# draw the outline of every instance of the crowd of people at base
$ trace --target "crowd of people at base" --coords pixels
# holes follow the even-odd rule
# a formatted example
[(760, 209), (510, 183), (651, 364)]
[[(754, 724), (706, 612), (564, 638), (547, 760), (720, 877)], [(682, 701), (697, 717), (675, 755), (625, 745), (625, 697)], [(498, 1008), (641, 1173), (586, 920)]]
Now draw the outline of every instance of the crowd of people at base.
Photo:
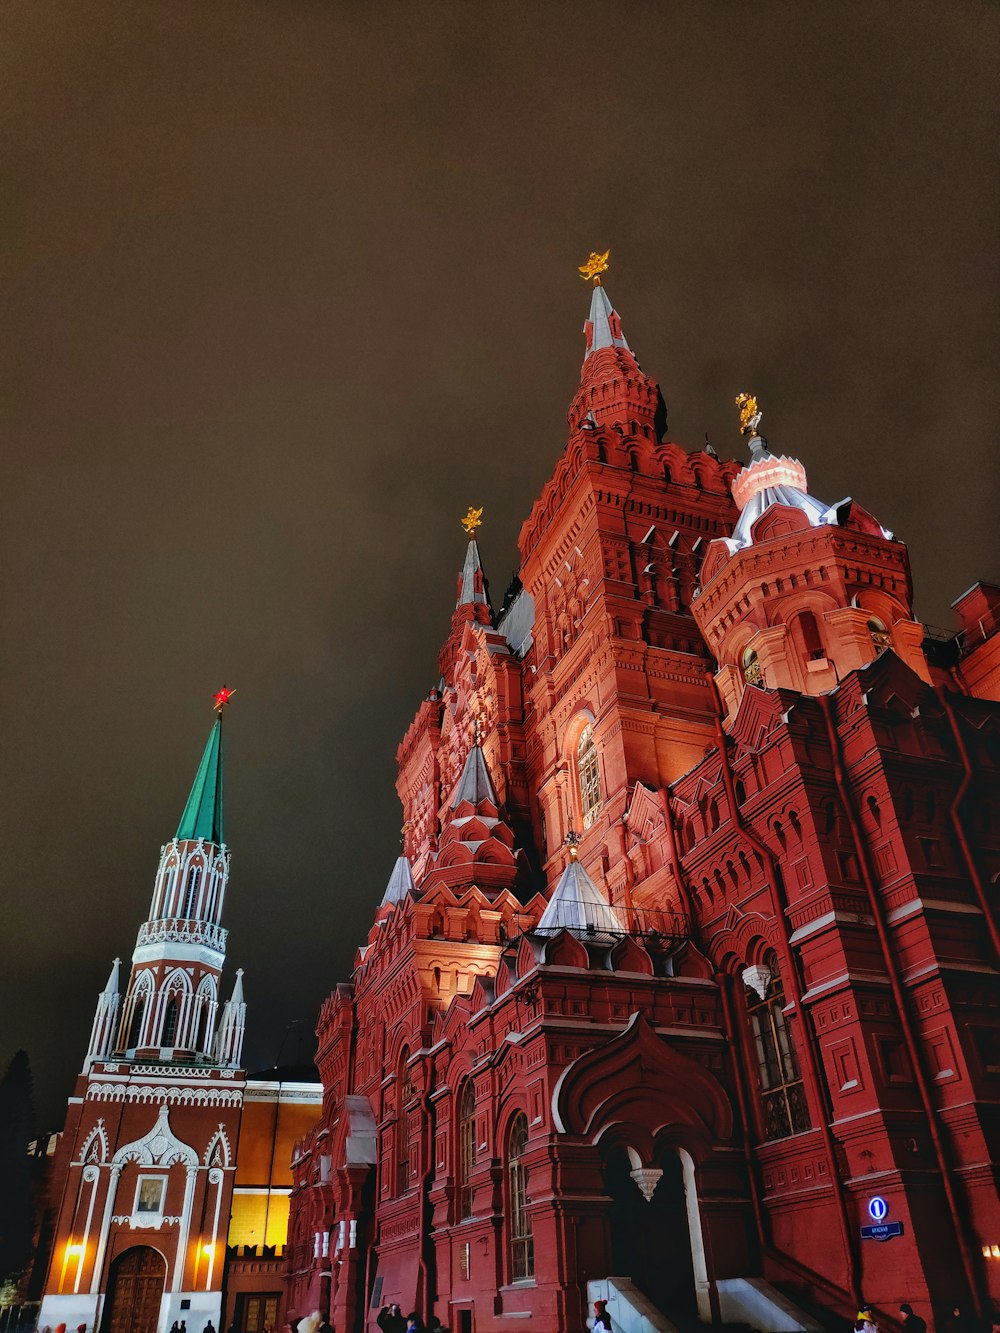
[[(426, 1323), (416, 1311), (403, 1316), (399, 1303), (382, 1306), (376, 1321), (383, 1333), (449, 1333), (449, 1329), (435, 1315), (431, 1315)], [(992, 1320), (982, 1321), (961, 1305), (955, 1304), (950, 1317), (942, 1327), (944, 1333), (1000, 1333), (1000, 1316), (994, 1316)], [(317, 1310), (297, 1323), (296, 1333), (335, 1333), (328, 1319)], [(904, 1303), (899, 1306), (900, 1321), (906, 1333), (928, 1333), (928, 1323), (913, 1312), (911, 1304)], [(594, 1316), (591, 1326), (595, 1333), (616, 1333), (604, 1299), (594, 1303)], [(870, 1307), (864, 1306), (858, 1311), (853, 1333), (879, 1333), (878, 1325)], [(46, 1325), (39, 1333), (67, 1333), (67, 1324), (58, 1324), (55, 1329)], [(172, 1323), (170, 1333), (187, 1333), (186, 1320)], [(201, 1333), (217, 1333), (210, 1319)], [(88, 1333), (88, 1324), (79, 1324), (75, 1333)], [(232, 1325), (227, 1333), (236, 1333)], [(273, 1333), (267, 1327), (264, 1333)]]

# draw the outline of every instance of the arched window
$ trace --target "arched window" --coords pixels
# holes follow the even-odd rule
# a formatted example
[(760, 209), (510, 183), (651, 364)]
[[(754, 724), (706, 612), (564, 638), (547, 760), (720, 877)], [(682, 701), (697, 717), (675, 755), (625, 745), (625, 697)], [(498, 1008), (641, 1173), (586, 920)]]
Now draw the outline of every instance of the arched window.
[(396, 1168), (396, 1195), (402, 1195), (409, 1187), (411, 1176), (411, 1104), (414, 1098), (414, 1091), (408, 1070), (409, 1054), (408, 1048), (404, 1047), (400, 1055), (397, 1073), (397, 1141)]
[(743, 653), (742, 667), (744, 678), (747, 684), (763, 687), (764, 683), (763, 671), (756, 650), (749, 648)]
[(868, 620), (867, 626), (873, 645), (878, 653), (891, 646), (891, 635), (884, 622), (875, 616)]
[(188, 871), (186, 896), (182, 916), (187, 919), (191, 919), (194, 913), (198, 889), (200, 882), (202, 871), (200, 867), (193, 867)]
[(173, 1046), (176, 1039), (179, 1016), (179, 999), (177, 993), (172, 993), (167, 1000), (164, 1015), (160, 1046)]
[(534, 1251), (530, 1217), (527, 1208), (527, 1179), (524, 1161), (528, 1137), (528, 1121), (524, 1113), (519, 1112), (512, 1121), (508, 1141), (507, 1167), (509, 1194), (509, 1226), (512, 1281), (528, 1279), (534, 1276)]
[(144, 992), (134, 998), (132, 1013), (126, 1044), (127, 1049), (136, 1048), (139, 1044), (142, 1033), (146, 1007), (146, 996)]
[(777, 955), (771, 950), (763, 961), (771, 976), (762, 998), (756, 989), (747, 986), (746, 996), (756, 1063), (763, 1117), (765, 1140), (777, 1140), (810, 1129), (810, 1120), (800, 1072), (784, 1012), (785, 1002)]
[(472, 1174), (474, 1169), (476, 1156), (475, 1129), (475, 1090), (471, 1077), (462, 1086), (459, 1097), (458, 1140), (458, 1220), (472, 1216), (473, 1207)]
[(577, 758), (583, 828), (588, 829), (594, 822), (601, 805), (601, 794), (597, 751), (593, 736), (593, 726), (588, 723), (582, 731), (578, 745)]

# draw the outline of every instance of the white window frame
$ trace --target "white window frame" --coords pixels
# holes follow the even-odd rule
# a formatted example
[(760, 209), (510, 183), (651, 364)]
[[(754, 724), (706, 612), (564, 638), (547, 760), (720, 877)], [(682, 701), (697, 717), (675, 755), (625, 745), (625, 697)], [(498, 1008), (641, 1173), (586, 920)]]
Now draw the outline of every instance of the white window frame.
[[(136, 1222), (148, 1221), (159, 1222), (164, 1216), (169, 1178), (167, 1174), (159, 1173), (143, 1172), (138, 1175), (132, 1213)], [(162, 1184), (159, 1209), (155, 1211), (140, 1209), (140, 1196), (143, 1184), (148, 1181), (156, 1181)]]

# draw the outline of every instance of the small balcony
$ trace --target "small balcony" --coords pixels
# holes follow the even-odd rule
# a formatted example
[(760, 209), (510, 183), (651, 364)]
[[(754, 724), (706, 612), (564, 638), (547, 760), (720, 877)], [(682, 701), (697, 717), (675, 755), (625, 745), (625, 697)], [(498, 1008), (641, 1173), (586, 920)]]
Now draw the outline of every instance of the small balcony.
[(219, 953), (224, 953), (227, 931), (220, 926), (202, 921), (181, 919), (160, 919), (143, 923), (138, 932), (136, 947), (164, 943), (179, 943), (205, 946)]

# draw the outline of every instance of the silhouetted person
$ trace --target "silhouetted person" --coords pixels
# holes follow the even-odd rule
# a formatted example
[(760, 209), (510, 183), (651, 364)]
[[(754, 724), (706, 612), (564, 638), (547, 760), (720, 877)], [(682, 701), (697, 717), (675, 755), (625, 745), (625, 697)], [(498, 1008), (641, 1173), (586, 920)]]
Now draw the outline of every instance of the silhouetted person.
[(402, 1316), (400, 1307), (397, 1303), (383, 1307), (376, 1321), (383, 1333), (406, 1333), (407, 1323), (406, 1319)]
[(900, 1313), (902, 1317), (902, 1324), (907, 1333), (927, 1333), (927, 1326), (925, 1321), (913, 1313), (912, 1306), (908, 1303), (903, 1303), (900, 1307)]

